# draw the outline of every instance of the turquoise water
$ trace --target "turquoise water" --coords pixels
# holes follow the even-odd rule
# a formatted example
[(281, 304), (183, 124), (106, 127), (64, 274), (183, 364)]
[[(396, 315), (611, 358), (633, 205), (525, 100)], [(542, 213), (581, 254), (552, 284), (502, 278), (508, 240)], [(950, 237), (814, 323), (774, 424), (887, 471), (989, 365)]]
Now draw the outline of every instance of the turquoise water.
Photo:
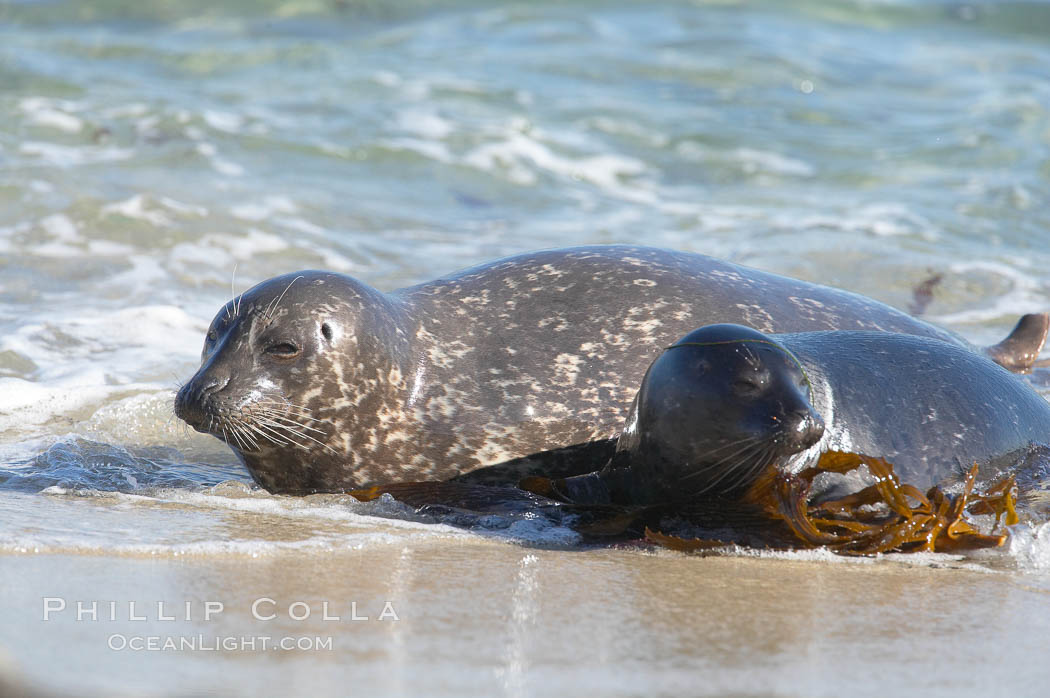
[[(231, 295), (277, 273), (312, 267), (344, 271), (386, 290), (526, 249), (626, 241), (700, 252), (773, 271), (848, 288), (908, 309), (919, 283), (940, 274), (924, 316), (980, 344), (998, 341), (1021, 313), (1050, 309), (1050, 4), (1042, 2), (622, 2), (301, 2), (0, 2), (0, 556), (199, 556), (206, 560), (344, 545), (380, 546), (401, 534), (371, 514), (400, 514), (323, 498), (300, 502), (247, 490), (248, 475), (219, 442), (185, 430), (171, 414), (172, 387), (193, 373), (208, 321)], [(1008, 552), (978, 565), (1044, 576), (1050, 557), (1042, 528), (1019, 528)], [(570, 531), (518, 522), (511, 536), (555, 546), (573, 543)], [(47, 675), (47, 659), (18, 655), (12, 634), (0, 638), (31, 675)], [(7, 626), (16, 635), (33, 621), (16, 614)], [(340, 521), (330, 530), (300, 521)], [(110, 687), (103, 671), (87, 685)], [(250, 514), (254, 526), (230, 525)], [(566, 689), (588, 686), (578, 677)]]

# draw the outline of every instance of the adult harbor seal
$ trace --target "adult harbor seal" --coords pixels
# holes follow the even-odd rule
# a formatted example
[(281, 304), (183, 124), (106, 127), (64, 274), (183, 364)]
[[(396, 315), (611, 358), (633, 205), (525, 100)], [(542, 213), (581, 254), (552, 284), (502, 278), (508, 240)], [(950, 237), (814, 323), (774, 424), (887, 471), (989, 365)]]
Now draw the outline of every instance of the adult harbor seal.
[(603, 471), (561, 480), (555, 485), (563, 498), (576, 503), (684, 506), (706, 498), (738, 499), (770, 465), (791, 475), (815, 464), (823, 451), (855, 452), (892, 462), (897, 477), (921, 490), (959, 480), (976, 462), (981, 478), (999, 475), (1019, 463), (1034, 446), (1050, 444), (1050, 405), (1025, 382), (982, 356), (936, 339), (863, 330), (767, 335), (740, 325), (723, 324), (698, 328), (670, 346), (649, 368), (634, 401), (614, 456)]
[[(413, 287), (383, 293), (351, 277), (317, 270), (288, 274), (257, 285), (219, 310), (208, 331), (199, 371), (177, 392), (175, 413), (194, 428), (226, 440), (261, 485), (272, 492), (297, 493), (344, 490), (392, 481), (446, 479), (466, 474), (478, 480), (513, 482), (533, 468), (552, 474), (589, 471), (609, 457), (634, 392), (650, 362), (676, 338), (699, 325), (736, 321), (770, 332), (852, 329), (909, 333), (968, 347), (959, 337), (861, 295), (750, 269), (700, 255), (642, 247), (611, 245), (543, 251), (502, 259)], [(1001, 353), (1009, 360), (1026, 354), (1047, 332), (1044, 322), (1022, 323), (1012, 336), (1018, 341)]]

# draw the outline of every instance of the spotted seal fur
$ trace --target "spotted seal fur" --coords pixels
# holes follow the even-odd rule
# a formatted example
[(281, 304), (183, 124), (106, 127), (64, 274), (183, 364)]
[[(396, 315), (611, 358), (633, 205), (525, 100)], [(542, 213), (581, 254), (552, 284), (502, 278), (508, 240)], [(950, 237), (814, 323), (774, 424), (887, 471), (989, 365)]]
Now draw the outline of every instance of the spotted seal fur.
[(221, 308), (209, 327), (199, 370), (177, 393), (175, 413), (194, 428), (226, 440), (262, 487), (274, 492), (299, 493), (337, 491), (394, 481), (467, 477), (478, 481), (511, 482), (536, 469), (550, 473), (587, 472), (610, 455), (630, 401), (648, 365), (671, 341), (701, 324), (738, 321), (768, 332), (850, 329), (908, 333), (966, 346), (958, 337), (876, 301), (850, 292), (766, 273), (701, 255), (634, 246), (608, 245), (528, 253), (477, 266), (437, 280), (386, 293), (345, 275), (319, 271), (290, 273), (261, 283)]

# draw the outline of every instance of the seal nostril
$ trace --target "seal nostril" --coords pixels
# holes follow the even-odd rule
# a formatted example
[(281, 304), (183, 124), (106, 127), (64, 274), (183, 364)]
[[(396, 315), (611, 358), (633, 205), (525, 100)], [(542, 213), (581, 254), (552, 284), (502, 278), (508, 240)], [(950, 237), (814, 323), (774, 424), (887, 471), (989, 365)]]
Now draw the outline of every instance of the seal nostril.
[(210, 376), (208, 381), (197, 390), (198, 394), (201, 396), (205, 396), (210, 395), (223, 389), (229, 384), (230, 380), (229, 376), (212, 377)]
[(825, 426), (822, 420), (811, 415), (807, 415), (799, 425), (800, 439), (803, 445), (807, 448), (817, 443), (823, 436), (825, 430)]
[(784, 420), (784, 426), (783, 437), (787, 443), (791, 443), (802, 449), (806, 449), (817, 443), (823, 436), (825, 429), (825, 425), (818, 415), (807, 411), (792, 413), (788, 419)]

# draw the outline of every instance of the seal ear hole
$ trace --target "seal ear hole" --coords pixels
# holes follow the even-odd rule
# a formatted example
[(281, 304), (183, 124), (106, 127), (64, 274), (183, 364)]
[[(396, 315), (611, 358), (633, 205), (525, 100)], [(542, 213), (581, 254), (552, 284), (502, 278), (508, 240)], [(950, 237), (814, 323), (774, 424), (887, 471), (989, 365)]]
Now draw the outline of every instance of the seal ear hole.
[(328, 341), (332, 341), (333, 337), (333, 332), (331, 327), (328, 322), (324, 322), (321, 326), (321, 332), (324, 338)]

